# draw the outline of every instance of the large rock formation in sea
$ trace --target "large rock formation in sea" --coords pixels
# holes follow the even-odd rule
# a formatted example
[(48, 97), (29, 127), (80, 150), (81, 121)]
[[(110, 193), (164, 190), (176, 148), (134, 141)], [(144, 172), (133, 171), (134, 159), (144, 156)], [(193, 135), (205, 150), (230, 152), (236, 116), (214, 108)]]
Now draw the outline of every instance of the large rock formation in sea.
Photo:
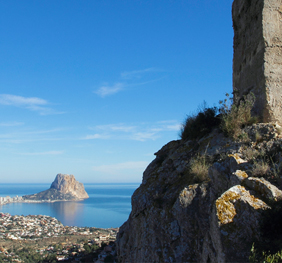
[[(253, 243), (257, 246), (264, 246), (264, 250), (274, 249), (276, 244), (281, 244), (282, 230), (280, 223), (282, 219), (282, 211), (281, 207), (282, 193), (281, 189), (282, 178), (279, 172), (282, 155), (282, 144), (281, 127), (275, 124), (257, 124), (244, 128), (245, 140), (235, 141), (224, 136), (219, 130), (215, 130), (210, 134), (199, 140), (179, 140), (170, 142), (156, 153), (156, 157), (144, 172), (142, 183), (132, 196), (132, 210), (128, 220), (121, 226), (117, 238), (117, 242), (119, 262), (248, 262)], [(203, 155), (210, 164), (207, 178), (200, 178), (191, 172), (191, 163)], [(263, 169), (264, 160), (271, 160), (274, 164), (268, 169)]]
[(89, 198), (88, 194), (87, 193), (84, 188), (84, 185), (76, 180), (74, 176), (75, 175), (61, 174), (57, 174), (56, 178), (55, 179), (51, 185), (50, 189), (41, 192), (36, 194), (23, 196), (24, 201), (25, 200), (46, 200), (50, 201), (71, 200), (80, 200)]

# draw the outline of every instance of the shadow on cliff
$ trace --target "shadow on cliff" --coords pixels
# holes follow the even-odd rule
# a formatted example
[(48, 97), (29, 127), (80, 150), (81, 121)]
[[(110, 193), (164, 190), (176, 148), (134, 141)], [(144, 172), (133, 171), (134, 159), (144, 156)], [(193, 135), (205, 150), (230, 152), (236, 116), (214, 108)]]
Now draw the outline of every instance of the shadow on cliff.
[(272, 254), (274, 254), (281, 250), (282, 246), (282, 200), (275, 202), (271, 205), (271, 209), (270, 209), (263, 211), (262, 216), (262, 220), (260, 226), (261, 231), (261, 235), (260, 242), (255, 243), (255, 246), (258, 251), (263, 252), (261, 251), (269, 252)]

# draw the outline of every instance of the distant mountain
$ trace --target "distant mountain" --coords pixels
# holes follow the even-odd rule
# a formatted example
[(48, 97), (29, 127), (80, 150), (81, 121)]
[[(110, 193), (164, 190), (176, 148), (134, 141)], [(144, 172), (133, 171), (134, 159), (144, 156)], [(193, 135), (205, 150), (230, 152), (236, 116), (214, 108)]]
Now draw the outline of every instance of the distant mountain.
[(22, 196), (24, 200), (34, 200), (38, 201), (42, 200), (47, 201), (58, 201), (77, 200), (81, 200), (89, 198), (88, 194), (87, 193), (84, 188), (84, 185), (76, 180), (74, 176), (74, 175), (61, 174), (57, 174), (57, 175), (51, 186), (48, 190), (43, 191), (36, 194)]

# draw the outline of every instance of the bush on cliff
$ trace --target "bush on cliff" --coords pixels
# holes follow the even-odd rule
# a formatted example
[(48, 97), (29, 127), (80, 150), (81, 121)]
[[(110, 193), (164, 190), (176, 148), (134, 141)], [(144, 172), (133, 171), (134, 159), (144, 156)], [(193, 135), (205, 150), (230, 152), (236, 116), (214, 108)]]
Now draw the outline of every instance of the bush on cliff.
[(234, 104), (233, 97), (230, 97), (228, 93), (226, 93), (226, 97), (223, 101), (219, 101), (220, 107), (207, 107), (204, 102), (202, 107), (199, 108), (198, 113), (194, 114), (188, 115), (185, 121), (182, 125), (180, 132), (180, 136), (182, 140), (192, 140), (199, 139), (210, 133), (215, 127), (219, 127), (225, 134), (227, 136), (236, 140), (247, 140), (246, 135), (242, 133), (242, 129), (246, 126), (251, 125), (258, 122), (258, 118), (252, 115), (251, 111), (254, 105), (255, 97), (253, 93), (247, 94), (249, 95), (243, 97), (239, 102), (235, 103)]
[(201, 109), (199, 109), (197, 114), (194, 114), (188, 115), (182, 127), (180, 132), (180, 136), (182, 140), (193, 140), (201, 138), (211, 132), (213, 128), (219, 126), (220, 122), (220, 120), (217, 115), (218, 111), (218, 107), (207, 107), (204, 102), (204, 104)]
[(243, 135), (241, 129), (244, 127), (258, 122), (258, 117), (252, 116), (251, 111), (254, 105), (255, 97), (253, 93), (248, 94), (248, 95), (243, 97), (241, 101), (237, 103), (234, 103), (233, 98), (229, 98), (229, 94), (227, 92), (225, 101), (220, 101), (221, 106), (219, 110), (221, 114), (221, 122), (220, 126), (222, 131), (229, 137), (230, 137), (236, 140), (241, 138), (239, 137)]

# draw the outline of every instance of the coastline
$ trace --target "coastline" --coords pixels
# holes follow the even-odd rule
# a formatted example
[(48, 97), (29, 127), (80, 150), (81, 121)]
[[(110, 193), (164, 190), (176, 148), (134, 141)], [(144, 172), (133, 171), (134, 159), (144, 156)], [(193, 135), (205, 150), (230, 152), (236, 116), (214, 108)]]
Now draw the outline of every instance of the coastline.
[(0, 197), (0, 205), (3, 205), (11, 203), (50, 203), (59, 202), (76, 201), (82, 201), (85, 199), (80, 199), (68, 200), (64, 199), (60, 200), (50, 200), (52, 199), (44, 200), (27, 200), (22, 198), (24, 197), (20, 196), (10, 197), (11, 196), (7, 196), (5, 197)]
[(12, 215), (48, 215), (59, 219), (64, 225), (70, 225), (107, 228), (112, 227), (117, 227), (121, 225), (127, 220), (131, 210), (131, 196), (139, 184), (135, 183), (121, 184), (91, 184), (86, 184), (86, 190), (90, 198), (79, 201), (68, 202), (60, 200), (55, 196), (50, 202), (48, 197), (44, 200), (38, 197), (36, 201), (27, 201), (15, 200), (16, 194), (18, 197), (40, 192), (49, 186), (46, 184), (6, 184), (0, 188), (0, 198), (10, 196), (10, 198), (4, 202), (0, 202), (0, 212), (9, 213)]

